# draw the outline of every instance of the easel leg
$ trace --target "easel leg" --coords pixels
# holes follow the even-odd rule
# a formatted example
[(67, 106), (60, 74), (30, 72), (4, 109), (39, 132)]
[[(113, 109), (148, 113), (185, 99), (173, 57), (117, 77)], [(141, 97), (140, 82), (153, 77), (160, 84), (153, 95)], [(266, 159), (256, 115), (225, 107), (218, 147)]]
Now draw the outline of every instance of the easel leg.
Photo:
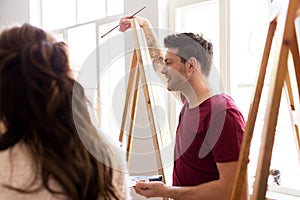
[(235, 175), (235, 179), (231, 195), (231, 200), (238, 200), (241, 198), (243, 187), (241, 187), (247, 179), (246, 180), (247, 170), (248, 158), (250, 150), (250, 146), (253, 135), (254, 128), (258, 110), (264, 82), (270, 51), (272, 44), (273, 37), (276, 29), (277, 23), (275, 18), (269, 26), (268, 34), (266, 40), (265, 47), (258, 77), (254, 94), (252, 98), (252, 104), (250, 107), (249, 113), (244, 135), (238, 163), (237, 171)]
[[(148, 117), (150, 124), (152, 135), (152, 137), (154, 148), (155, 153), (157, 161), (158, 173), (161, 175), (164, 175), (164, 171), (163, 169), (161, 155), (160, 153), (158, 140), (155, 126), (151, 103), (149, 92), (147, 85), (146, 77), (145, 72), (143, 66), (139, 66), (143, 88), (146, 104), (147, 109), (148, 113)], [(163, 182), (165, 182), (165, 177), (163, 176)]]
[[(287, 70), (286, 71), (287, 66), (284, 63), (284, 61), (281, 61), (276, 70), (277, 70), (275, 79), (273, 83), (269, 97), (264, 126), (263, 135), (260, 152), (258, 162), (258, 164), (255, 181), (253, 195), (253, 199), (264, 199), (267, 186), (267, 181), (268, 177), (273, 145), (274, 144), (275, 132), (276, 127), (279, 108), (284, 78)], [(285, 59), (288, 53), (282, 53), (284, 55)], [(286, 47), (281, 50), (283, 51), (287, 51)]]
[(159, 175), (163, 175), (163, 180), (162, 180), (165, 184), (164, 168), (163, 170), (161, 155), (160, 153), (158, 140), (157, 135), (157, 131), (155, 126), (154, 117), (151, 104), (150, 96), (147, 84), (146, 74), (145, 73), (143, 60), (140, 45), (139, 38), (138, 34), (136, 30), (135, 20), (132, 20), (131, 26), (133, 30), (133, 38), (134, 38), (137, 55), (138, 63), (138, 69), (140, 73), (143, 89), (148, 116), (149, 121), (152, 134), (152, 137), (156, 159), (158, 171)]
[[(293, 57), (294, 67), (296, 77), (298, 92), (299, 99), (300, 97), (300, 90), (299, 92), (300, 86), (300, 56), (298, 47), (298, 43), (296, 33), (295, 27), (293, 26), (291, 31), (293, 39), (293, 42), (288, 45), (290, 45), (290, 49)], [(298, 5), (300, 4), (299, 2)]]
[[(294, 37), (296, 42), (292, 44), (291, 50), (293, 57), (294, 67), (297, 84), (298, 92), (298, 96), (300, 100), (300, 56), (299, 52), (297, 39), (296, 34), (295, 28), (294, 30)], [(299, 160), (300, 162), (300, 139), (299, 126), (300, 124), (295, 124), (295, 129), (296, 139), (298, 147), (298, 152)], [(299, 120), (298, 123), (300, 123)]]
[[(131, 26), (133, 31), (133, 36), (135, 44), (135, 48), (134, 53), (128, 85), (125, 102), (124, 112), (123, 115), (121, 127), (121, 131), (119, 137), (119, 141), (122, 142), (124, 134), (125, 126), (127, 119), (128, 112), (131, 92), (133, 91), (134, 77), (134, 72), (136, 71), (135, 87), (133, 100), (132, 107), (131, 118), (128, 137), (127, 150), (127, 159), (129, 164), (132, 142), (133, 138), (132, 137), (132, 133), (133, 131), (136, 113), (136, 108), (138, 93), (139, 79), (141, 78), (143, 89), (145, 99), (145, 103), (147, 108), (148, 118), (152, 134), (152, 138), (153, 142), (156, 159), (158, 171), (159, 174), (163, 176), (162, 180), (165, 184), (164, 168), (163, 170), (162, 162), (157, 135), (154, 118), (152, 110), (151, 102), (148, 89), (145, 71), (144, 69), (143, 60), (140, 48), (139, 39), (136, 29), (135, 20), (132, 20)], [(164, 197), (163, 199), (165, 200), (169, 199)], [(137, 70), (133, 70), (138, 66)]]
[(139, 91), (138, 86), (139, 84), (140, 74), (139, 70), (136, 70), (136, 77), (134, 91), (133, 101), (132, 105), (131, 116), (131, 122), (129, 128), (128, 138), (127, 147), (127, 158), (128, 164), (130, 161), (130, 154), (132, 147), (132, 138), (134, 126), (136, 124), (134, 124), (136, 116), (136, 111), (137, 99)]
[(127, 117), (129, 109), (130, 101), (131, 92), (133, 91), (134, 78), (136, 70), (137, 64), (137, 58), (136, 51), (134, 51), (133, 56), (132, 62), (130, 70), (130, 72), (127, 89), (126, 94), (125, 102), (124, 106), (124, 110), (122, 118), (121, 128), (119, 138), (119, 142), (122, 143), (123, 141), (124, 134), (126, 122), (127, 121)]
[[(294, 25), (292, 31), (291, 29), (293, 40), (294, 41), (296, 41), (290, 44), (290, 50), (292, 54), (293, 60), (294, 72), (293, 76), (294, 74), (296, 78), (297, 90), (294, 90), (298, 92), (298, 97), (300, 100), (300, 56), (298, 47), (298, 43), (296, 33), (296, 31)], [(293, 118), (295, 116), (291, 114), (292, 121), (294, 128), (295, 138), (297, 145), (298, 154), (299, 160), (300, 162), (300, 143), (299, 126), (299, 122), (295, 121), (297, 120)], [(291, 110), (294, 112), (298, 111), (296, 108), (294, 100), (294, 94), (292, 93), (292, 89), (289, 76), (287, 76), (286, 82), (289, 99), (291, 106)]]
[(294, 119), (294, 113), (296, 112), (296, 108), (294, 98), (294, 96), (291, 84), (290, 76), (289, 74), (291, 73), (287, 73), (286, 79), (285, 82), (285, 88), (287, 93), (288, 101), (290, 105), (290, 112), (291, 124), (294, 129), (293, 131), (295, 135), (295, 140), (297, 147), (297, 151), (299, 159), (299, 163), (300, 161), (300, 145), (299, 130), (298, 125), (296, 121), (296, 119)]
[[(300, 100), (300, 56), (298, 46), (299, 41), (297, 41), (297, 39), (295, 27), (293, 27), (293, 33), (294, 41), (296, 42), (291, 43), (291, 48), (290, 48), (292, 53), (294, 65), (295, 74), (296, 78), (298, 91), (298, 96)], [(300, 159), (300, 139), (299, 128), (299, 124), (295, 124), (295, 130), (296, 138), (298, 146), (298, 151), (299, 161)], [(299, 4), (300, 4), (298, 1), (298, 7), (300, 7)], [(300, 123), (299, 121), (298, 123)]]

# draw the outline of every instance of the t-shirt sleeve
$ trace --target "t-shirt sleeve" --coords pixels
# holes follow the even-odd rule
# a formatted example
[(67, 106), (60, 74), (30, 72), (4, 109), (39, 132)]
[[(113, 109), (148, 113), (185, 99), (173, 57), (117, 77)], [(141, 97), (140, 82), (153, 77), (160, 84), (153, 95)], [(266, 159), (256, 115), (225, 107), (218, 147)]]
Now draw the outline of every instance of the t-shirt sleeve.
[[(212, 148), (212, 152), (215, 160), (217, 163), (226, 162), (237, 161), (238, 159), (244, 131), (245, 127), (245, 123), (244, 119), (242, 115), (238, 110), (234, 109), (227, 109), (225, 115), (219, 114), (216, 118), (214, 123), (218, 125), (214, 128), (215, 134), (219, 131), (219, 136), (216, 143)], [(223, 127), (218, 129), (223, 123)]]

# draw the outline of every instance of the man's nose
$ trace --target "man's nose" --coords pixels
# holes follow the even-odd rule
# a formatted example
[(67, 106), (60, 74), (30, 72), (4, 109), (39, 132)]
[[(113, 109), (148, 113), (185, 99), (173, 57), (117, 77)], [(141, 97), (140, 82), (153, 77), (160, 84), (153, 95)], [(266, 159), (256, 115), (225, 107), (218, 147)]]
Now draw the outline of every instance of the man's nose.
[(167, 72), (168, 67), (165, 65), (164, 65), (161, 71), (162, 74), (166, 74)]

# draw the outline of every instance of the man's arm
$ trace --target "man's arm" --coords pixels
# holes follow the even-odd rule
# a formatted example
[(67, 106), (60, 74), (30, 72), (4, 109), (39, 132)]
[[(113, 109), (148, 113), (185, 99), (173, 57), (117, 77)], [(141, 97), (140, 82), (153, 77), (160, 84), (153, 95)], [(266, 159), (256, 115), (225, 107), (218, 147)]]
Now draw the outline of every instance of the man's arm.
[(139, 25), (143, 30), (145, 34), (146, 39), (150, 56), (155, 69), (160, 75), (161, 76), (160, 72), (164, 64), (163, 58), (164, 58), (163, 52), (160, 49), (160, 48), (156, 35), (150, 22), (148, 19), (137, 16), (132, 17), (134, 18), (128, 17), (121, 18), (119, 23), (121, 32), (125, 32), (127, 29), (131, 28), (131, 20), (135, 19), (139, 24)]
[[(139, 183), (135, 186), (136, 192), (144, 196), (148, 197), (165, 197), (172, 198), (178, 200), (187, 200), (185, 199), (194, 200), (211, 200), (220, 199), (225, 200), (230, 199), (232, 189), (237, 165), (238, 161), (234, 161), (236, 162), (217, 163), (218, 171), (219, 169), (220, 179), (196, 186), (190, 187), (175, 187), (167, 186), (162, 183), (157, 182), (143, 183)], [(248, 200), (248, 182), (247, 179), (242, 187), (244, 187), (243, 191), (242, 200)]]
[[(158, 40), (151, 24), (149, 20), (138, 16), (134, 16), (133, 18), (131, 17), (125, 17), (121, 18), (119, 22), (120, 27), (119, 31), (124, 32), (130, 28), (131, 28), (131, 20), (135, 19), (143, 30), (145, 34), (146, 39), (150, 57), (153, 64), (153, 67), (156, 73), (160, 78), (166, 86), (166, 80), (162, 73), (161, 72), (164, 66), (164, 55), (163, 51), (161, 51)], [(176, 98), (182, 102), (181, 100), (180, 93), (176, 92), (172, 92)]]

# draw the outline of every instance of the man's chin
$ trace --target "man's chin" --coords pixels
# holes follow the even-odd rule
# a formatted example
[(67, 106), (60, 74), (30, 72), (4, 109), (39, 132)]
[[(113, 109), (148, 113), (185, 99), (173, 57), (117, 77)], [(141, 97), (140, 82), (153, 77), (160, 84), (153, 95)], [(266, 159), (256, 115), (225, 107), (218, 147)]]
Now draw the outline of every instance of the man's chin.
[(168, 85), (167, 88), (167, 90), (173, 92), (171, 91), (176, 91), (178, 90), (173, 87)]
[(173, 91), (172, 86), (171, 88), (168, 84), (167, 87), (168, 92), (169, 91)]

